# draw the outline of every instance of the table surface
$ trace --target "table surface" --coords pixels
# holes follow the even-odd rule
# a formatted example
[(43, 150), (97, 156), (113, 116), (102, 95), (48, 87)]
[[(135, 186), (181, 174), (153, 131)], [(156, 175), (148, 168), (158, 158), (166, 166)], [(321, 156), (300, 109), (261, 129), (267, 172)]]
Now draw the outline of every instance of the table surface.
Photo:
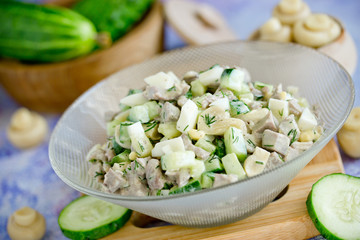
[[(62, 234), (57, 223), (57, 217), (64, 206), (81, 194), (61, 181), (52, 169), (48, 157), (48, 147), (49, 133), (44, 143), (32, 149), (21, 151), (10, 144), (6, 136), (6, 129), (12, 114), (20, 106), (9, 97), (0, 85), (0, 210), (0, 239), (10, 239), (6, 231), (7, 219), (12, 212), (24, 206), (29, 206), (37, 210), (45, 216), (47, 224), (45, 239), (66, 239)], [(198, 0), (199, 2), (208, 3), (217, 8), (225, 17), (228, 23), (240, 39), (246, 39), (253, 31), (270, 17), (272, 9), (278, 0), (228, 0), (224, 1), (212, 0)], [(360, 55), (360, 33), (358, 25), (360, 21), (360, 0), (319, 0), (315, 1), (307, 1), (313, 12), (324, 12), (341, 19), (350, 33), (353, 37), (358, 48), (358, 55)], [(165, 50), (181, 47), (186, 45), (170, 26), (165, 25)], [(341, 153), (346, 173), (356, 176), (360, 176), (360, 159), (352, 159)], [(358, 66), (353, 77), (356, 93), (355, 106), (360, 106), (360, 70)], [(43, 114), (47, 121), (51, 131), (56, 124), (60, 115)], [(37, 2), (42, 0), (31, 0)]]

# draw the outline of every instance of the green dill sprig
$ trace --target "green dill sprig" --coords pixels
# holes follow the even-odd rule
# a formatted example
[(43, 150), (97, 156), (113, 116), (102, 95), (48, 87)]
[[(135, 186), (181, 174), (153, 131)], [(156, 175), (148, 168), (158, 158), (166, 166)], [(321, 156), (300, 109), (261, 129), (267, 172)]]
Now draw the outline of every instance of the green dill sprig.
[(256, 164), (264, 165), (264, 162), (260, 161), (255, 161)]
[(94, 178), (95, 178), (99, 176), (103, 177), (105, 174), (104, 172), (95, 172), (95, 174)]
[(206, 125), (210, 128), (211, 124), (215, 123), (216, 121), (215, 116), (211, 116), (210, 114), (205, 114), (205, 116), (202, 115), (201, 117), (204, 119)]
[(174, 86), (168, 89), (167, 90), (168, 92), (172, 91), (176, 91), (176, 86)]
[(147, 123), (146, 122), (145, 126), (148, 127), (144, 132), (147, 132), (156, 127), (159, 122), (155, 120), (152, 121)]
[(256, 146), (254, 142), (250, 139), (247, 139), (248, 144), (255, 148)]
[(274, 145), (262, 145), (265, 147), (274, 147)]
[(141, 150), (142, 153), (144, 151), (144, 147), (139, 141), (138, 143)]

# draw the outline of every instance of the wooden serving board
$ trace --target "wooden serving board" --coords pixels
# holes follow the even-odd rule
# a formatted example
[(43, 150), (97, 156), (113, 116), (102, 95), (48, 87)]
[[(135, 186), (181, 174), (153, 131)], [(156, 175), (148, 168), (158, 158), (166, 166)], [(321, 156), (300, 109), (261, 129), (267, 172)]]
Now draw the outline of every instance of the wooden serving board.
[(313, 184), (322, 177), (328, 174), (336, 172), (344, 172), (340, 154), (335, 141), (331, 140), (321, 152), (297, 175), (289, 185), (286, 193), (279, 199), (273, 202), (256, 214), (243, 220), (228, 225), (211, 228), (188, 228), (176, 225), (170, 225), (154, 227), (136, 227), (143, 224), (140, 222), (151, 222), (152, 218), (136, 213), (134, 214), (126, 225), (118, 231), (104, 238), (107, 240), (114, 239), (205, 239), (210, 240), (227, 239), (307, 239), (319, 235), (307, 213), (305, 202), (308, 194)]

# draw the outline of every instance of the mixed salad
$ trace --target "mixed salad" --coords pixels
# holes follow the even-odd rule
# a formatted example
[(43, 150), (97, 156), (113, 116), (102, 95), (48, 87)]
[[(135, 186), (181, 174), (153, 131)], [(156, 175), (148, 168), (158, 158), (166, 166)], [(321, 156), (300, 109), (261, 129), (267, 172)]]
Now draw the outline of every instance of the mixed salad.
[(107, 125), (108, 140), (103, 144), (96, 144), (87, 155), (87, 159), (92, 165), (87, 173), (101, 183), (104, 191), (124, 195), (141, 196), (168, 195), (194, 191), (224, 185), (254, 176), (294, 158), (312, 146), (323, 132), (316, 110), (308, 106), (307, 100), (298, 96), (298, 87), (289, 86), (285, 92), (281, 84), (275, 86), (261, 82), (252, 82), (249, 72), (245, 68), (236, 67), (232, 68), (215, 65), (202, 72), (188, 71), (181, 80), (172, 72), (160, 72), (144, 79), (146, 86), (143, 90), (130, 90), (128, 95), (120, 101), (119, 111)]

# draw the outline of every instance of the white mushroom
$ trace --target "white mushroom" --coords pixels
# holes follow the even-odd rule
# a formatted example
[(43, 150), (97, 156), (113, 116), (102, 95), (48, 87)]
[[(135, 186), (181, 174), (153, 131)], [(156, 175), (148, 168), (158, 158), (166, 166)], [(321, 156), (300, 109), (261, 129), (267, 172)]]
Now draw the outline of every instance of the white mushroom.
[(297, 21), (306, 17), (310, 14), (310, 9), (306, 3), (301, 0), (281, 0), (278, 5), (274, 8), (273, 12), (273, 16), (278, 18), (283, 24), (292, 25)]
[(320, 47), (325, 45), (333, 41), (340, 36), (341, 32), (341, 25), (332, 18), (327, 15), (323, 14), (311, 14), (305, 19), (296, 22), (293, 29), (294, 33), (294, 37), (295, 41), (303, 45), (311, 47)]
[(292, 32), (291, 34), (291, 29), (290, 27), (286, 25), (282, 25), (278, 18), (272, 17), (260, 28), (260, 40), (270, 41), (281, 42), (291, 42)]
[(10, 142), (14, 145), (19, 148), (29, 148), (37, 145), (41, 143), (45, 138), (48, 131), (48, 126), (44, 118), (38, 114), (30, 111), (25, 108), (21, 108), (15, 112), (11, 119), (10, 125), (7, 130), (7, 135)]

